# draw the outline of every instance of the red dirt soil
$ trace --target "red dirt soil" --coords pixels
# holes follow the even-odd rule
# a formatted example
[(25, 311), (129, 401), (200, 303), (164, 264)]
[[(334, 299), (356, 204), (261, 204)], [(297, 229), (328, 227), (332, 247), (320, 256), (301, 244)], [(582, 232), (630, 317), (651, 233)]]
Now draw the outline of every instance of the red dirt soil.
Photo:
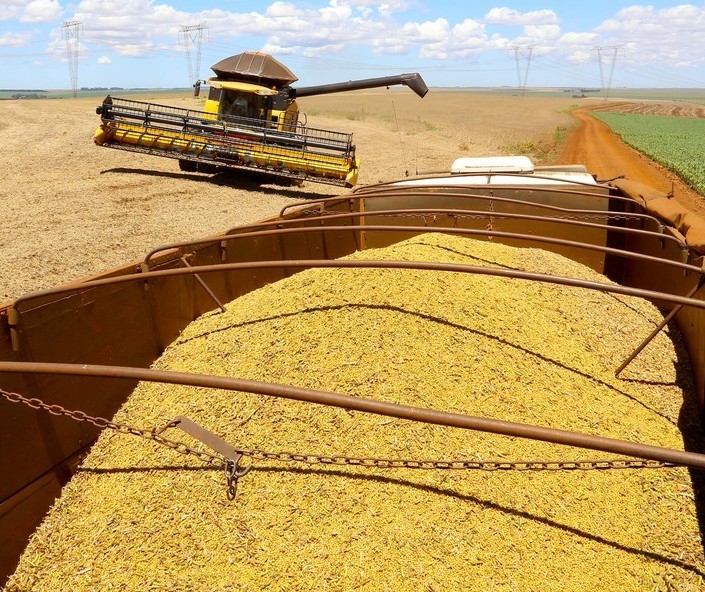
[(590, 172), (596, 175), (599, 180), (605, 180), (621, 176), (643, 183), (673, 196), (679, 203), (705, 218), (705, 198), (685, 183), (679, 177), (628, 146), (602, 122), (591, 116), (588, 109), (582, 108), (571, 112), (580, 123), (568, 136), (558, 159), (559, 163), (577, 163), (584, 164)]

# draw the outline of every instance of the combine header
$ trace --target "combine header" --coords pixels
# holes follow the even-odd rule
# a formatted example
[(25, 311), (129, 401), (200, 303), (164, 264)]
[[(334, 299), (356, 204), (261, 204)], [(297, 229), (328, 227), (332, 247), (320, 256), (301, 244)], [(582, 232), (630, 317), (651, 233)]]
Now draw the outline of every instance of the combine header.
[[(420, 75), (416, 73), (294, 89), (289, 85), (298, 79), (282, 64), (267, 54), (246, 52), (222, 61), (211, 67), (217, 76), (207, 80), (210, 92), (203, 111), (194, 111), (107, 96), (97, 110), (102, 122), (94, 137), (97, 145), (178, 159), (182, 170), (216, 173), (228, 170), (238, 170), (256, 174), (275, 181), (294, 183), (309, 181), (350, 187), (356, 185), (359, 167), (351, 134), (312, 128), (299, 122), (298, 97), (396, 85), (407, 85), (422, 98), (428, 90)], [(200, 80), (196, 85), (196, 96), (200, 89)]]

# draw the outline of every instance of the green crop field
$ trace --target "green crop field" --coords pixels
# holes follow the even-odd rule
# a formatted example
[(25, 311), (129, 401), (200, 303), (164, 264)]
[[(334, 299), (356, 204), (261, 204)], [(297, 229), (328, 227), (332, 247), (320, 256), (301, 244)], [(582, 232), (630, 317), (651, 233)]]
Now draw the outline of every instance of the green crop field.
[(604, 122), (628, 144), (679, 175), (700, 193), (705, 195), (705, 119), (650, 115), (603, 112), (593, 112), (594, 116)]

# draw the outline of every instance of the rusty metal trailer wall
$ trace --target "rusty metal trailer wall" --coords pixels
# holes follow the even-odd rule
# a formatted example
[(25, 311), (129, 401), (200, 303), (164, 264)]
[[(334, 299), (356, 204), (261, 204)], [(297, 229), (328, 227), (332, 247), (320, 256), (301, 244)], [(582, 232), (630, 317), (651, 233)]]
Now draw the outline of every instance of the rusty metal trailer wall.
[[(613, 263), (613, 268), (618, 269), (614, 279), (625, 285), (651, 290), (668, 292), (684, 296), (697, 287), (701, 278), (696, 273), (663, 267), (659, 268), (644, 261), (632, 260), (627, 264), (623, 261)], [(705, 310), (685, 307), (677, 313), (675, 320), (686, 346), (692, 369), (698, 406), (702, 419), (705, 415)], [(682, 244), (666, 240), (660, 242), (633, 235), (620, 237), (621, 246), (626, 250), (655, 256), (674, 261), (679, 261), (703, 268), (704, 257), (683, 247), (685, 239), (679, 232), (668, 226), (661, 229), (666, 237), (675, 236)], [(705, 295), (702, 289), (693, 296), (700, 300), (705, 300)], [(628, 206), (631, 211), (641, 211), (640, 207), (636, 204)], [(663, 310), (670, 310), (672, 306), (665, 306)], [(636, 227), (634, 223), (627, 224)]]
[[(564, 221), (571, 218), (570, 210), (591, 210), (607, 213), (610, 207), (609, 190), (605, 187), (598, 186), (578, 195), (570, 191), (557, 191), (548, 187), (537, 186), (530, 191), (516, 187), (488, 186), (473, 187), (471, 191), (459, 191), (451, 186), (423, 188), (410, 192), (410, 187), (402, 187), (396, 190), (392, 186), (365, 200), (365, 212), (371, 215), (375, 212), (402, 209), (417, 210), (431, 207), (450, 210), (467, 210), (497, 215), (437, 215), (407, 213), (398, 216), (393, 223), (406, 225), (414, 224), (426, 227), (443, 226), (473, 229), (483, 229), (509, 233), (513, 232), (567, 239), (600, 245), (607, 245), (607, 234), (604, 229), (582, 228), (553, 222), (502, 217), (500, 214), (538, 216), (557, 215), (555, 211), (546, 208), (560, 208), (568, 211), (561, 214)], [(490, 238), (508, 245), (520, 247), (533, 246), (557, 252), (601, 272), (604, 268), (605, 259), (602, 253), (563, 246), (557, 247), (546, 244), (529, 243), (525, 240), (505, 238)], [(401, 240), (410, 236), (379, 235), (375, 233), (366, 235), (366, 247), (383, 247), (396, 240)], [(386, 223), (387, 217), (370, 215), (365, 218), (366, 225)]]
[[(189, 322), (217, 305), (195, 276), (175, 276), (156, 280), (143, 280), (79, 289), (69, 293), (23, 297), (0, 310), (0, 361), (42, 361), (148, 367)], [(219, 263), (272, 260), (334, 259), (364, 248), (385, 246), (409, 236), (409, 232), (363, 230), (370, 225), (414, 225), (421, 232), (446, 226), (458, 228), (486, 228), (488, 221), (470, 216), (430, 216), (414, 212), (392, 218), (379, 212), (389, 209), (451, 208), (465, 210), (498, 207), (485, 199), (470, 200), (428, 193), (409, 200), (399, 196), (359, 195), (307, 204), (297, 210), (286, 210), (278, 219), (232, 230), (215, 240), (206, 239), (187, 247), (161, 249), (144, 264), (132, 264), (99, 277), (136, 276), (144, 269), (159, 270)], [(71, 474), (82, 453), (97, 435), (97, 428), (0, 400), (0, 584), (13, 570), (24, 543)], [(89, 378), (0, 374), (0, 388), (98, 416), (111, 417), (135, 386), (127, 381)], [(636, 261), (614, 261), (610, 255), (552, 246), (552, 250), (574, 257), (628, 285), (686, 294), (698, 279), (682, 272), (670, 270), (656, 275), (648, 264)], [(615, 244), (679, 261), (688, 255), (673, 241), (662, 241), (592, 229), (577, 230), (545, 223), (498, 219), (491, 221), (495, 228), (576, 238), (606, 246)], [(202, 278), (217, 300), (224, 302), (290, 274), (288, 269), (256, 269), (203, 274)], [(704, 390), (705, 312), (684, 309), (678, 316), (694, 365), (700, 403)], [(638, 212), (640, 207), (613, 203), (601, 189), (602, 196), (593, 198), (595, 209)], [(557, 194), (549, 196), (553, 203), (566, 208), (576, 203), (574, 196)], [(273, 228), (316, 228), (313, 232), (270, 233)], [(494, 191), (494, 197), (515, 196), (515, 190)], [(530, 211), (530, 206), (517, 206), (514, 211)], [(664, 236), (674, 236), (672, 229), (666, 228)], [(643, 228), (646, 222), (632, 223)], [(336, 231), (324, 231), (334, 225)]]

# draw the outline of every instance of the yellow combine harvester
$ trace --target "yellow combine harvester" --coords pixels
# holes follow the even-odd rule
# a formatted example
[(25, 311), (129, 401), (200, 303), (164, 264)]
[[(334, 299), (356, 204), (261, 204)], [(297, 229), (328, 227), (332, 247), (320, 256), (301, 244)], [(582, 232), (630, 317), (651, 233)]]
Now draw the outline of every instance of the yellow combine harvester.
[[(216, 76), (204, 82), (211, 88), (202, 112), (117, 98), (108, 96), (97, 110), (102, 122), (93, 139), (97, 145), (178, 159), (182, 170), (215, 173), (233, 169), (257, 174), (271, 180), (298, 183), (306, 180), (350, 187), (356, 185), (359, 167), (351, 134), (312, 128), (299, 122), (298, 97), (396, 85), (406, 85), (422, 98), (428, 90), (421, 76), (417, 73), (299, 88), (289, 86), (298, 79), (288, 68), (269, 55), (257, 52), (246, 52), (226, 59), (211, 67)], [(200, 80), (196, 85), (196, 96), (200, 89)]]

